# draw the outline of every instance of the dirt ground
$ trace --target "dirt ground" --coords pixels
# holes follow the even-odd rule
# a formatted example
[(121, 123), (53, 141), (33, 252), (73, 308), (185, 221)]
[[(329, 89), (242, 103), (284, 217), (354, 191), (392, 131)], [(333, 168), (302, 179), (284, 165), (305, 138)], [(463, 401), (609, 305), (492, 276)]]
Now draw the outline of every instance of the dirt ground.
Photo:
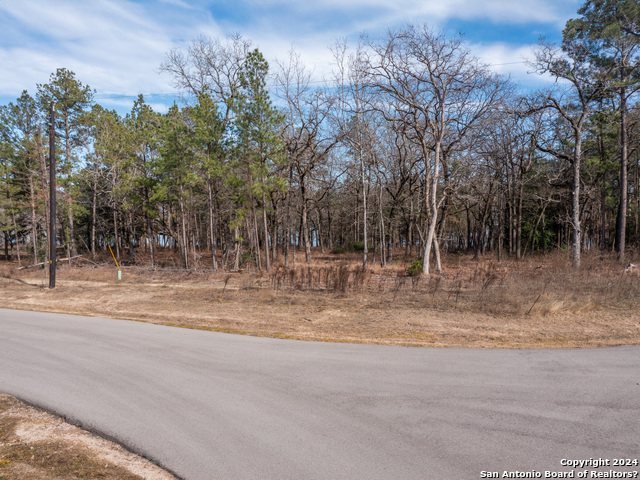
[[(0, 307), (126, 319), (230, 333), (303, 340), (368, 343), (411, 346), (501, 348), (593, 347), (640, 344), (640, 272), (635, 268), (626, 270), (611, 257), (602, 259), (596, 254), (584, 256), (581, 271), (572, 271), (566, 253), (498, 262), (494, 257), (474, 261), (470, 256), (450, 254), (445, 257), (444, 272), (427, 277), (406, 275), (411, 261), (404, 259), (384, 268), (374, 264), (366, 274), (362, 273), (357, 254), (337, 256), (317, 256), (311, 264), (297, 263), (295, 267), (275, 266), (270, 273), (251, 271), (213, 274), (204, 267), (189, 272), (175, 268), (123, 267), (122, 280), (117, 280), (116, 271), (107, 258), (94, 264), (80, 259), (74, 264), (59, 264), (55, 289), (49, 289), (46, 273), (42, 268), (22, 268), (14, 262), (0, 262)], [(115, 446), (86, 440), (81, 432), (53, 417), (27, 408), (8, 396), (0, 396), (0, 480), (54, 478), (150, 478), (172, 478), (161, 473), (148, 473), (145, 467), (129, 468), (135, 461), (127, 454), (113, 454)], [(41, 473), (59, 462), (56, 458), (74, 458), (77, 453), (85, 460), (75, 460), (80, 470), (52, 476)], [(40, 432), (55, 433), (44, 441), (43, 457), (29, 453), (43, 440)], [(99, 470), (84, 471), (85, 465), (107, 465)], [(22, 432), (36, 432), (26, 439)]]
[(41, 269), (18, 269), (16, 264), (0, 263), (0, 307), (110, 317), (223, 332), (272, 337), (335, 342), (355, 342), (413, 346), (514, 348), (591, 347), (640, 343), (640, 278), (637, 271), (625, 273), (623, 267), (611, 259), (585, 256), (581, 271), (573, 272), (564, 256), (553, 255), (520, 261), (473, 260), (468, 256), (448, 255), (445, 260), (444, 273), (425, 278), (406, 276), (407, 262), (400, 262), (384, 269), (374, 265), (367, 274), (361, 274), (356, 255), (322, 258), (309, 265), (298, 263), (295, 268), (275, 267), (270, 274), (254, 272), (210, 274), (206, 269), (195, 271), (125, 267), (118, 282), (115, 268), (107, 263), (94, 265), (81, 262), (76, 266), (60, 265), (57, 271), (56, 289), (49, 290), (45, 271)]
[(0, 480), (39, 480), (62, 479), (67, 480), (86, 479), (121, 480), (176, 480), (174, 477), (150, 462), (129, 452), (120, 446), (67, 423), (63, 419), (31, 407), (8, 395), (0, 394)]

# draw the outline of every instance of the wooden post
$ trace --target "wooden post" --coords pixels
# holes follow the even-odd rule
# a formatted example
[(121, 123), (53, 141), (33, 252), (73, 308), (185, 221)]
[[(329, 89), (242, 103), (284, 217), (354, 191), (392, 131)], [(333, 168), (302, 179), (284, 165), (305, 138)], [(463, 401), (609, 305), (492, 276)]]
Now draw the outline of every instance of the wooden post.
[(50, 251), (49, 260), (49, 289), (55, 288), (56, 260), (56, 194), (55, 163), (55, 124), (54, 106), (52, 101), (50, 108), (49, 143), (50, 171), (50, 204), (49, 247)]

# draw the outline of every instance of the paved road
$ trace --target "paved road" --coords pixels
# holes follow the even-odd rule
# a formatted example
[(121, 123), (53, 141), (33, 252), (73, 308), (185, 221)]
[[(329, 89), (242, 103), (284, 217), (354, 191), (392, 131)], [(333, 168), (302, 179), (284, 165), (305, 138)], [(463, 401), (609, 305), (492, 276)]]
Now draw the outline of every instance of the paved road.
[[(300, 342), (227, 335), (117, 320), (0, 309), (0, 390), (67, 417), (75, 423), (116, 440), (186, 479), (481, 479), (481, 471), (542, 471), (571, 471), (560, 464), (562, 459), (615, 458), (640, 458), (640, 347), (575, 350), (503, 350), (410, 348)], [(639, 467), (616, 468), (618, 471), (639, 471)]]

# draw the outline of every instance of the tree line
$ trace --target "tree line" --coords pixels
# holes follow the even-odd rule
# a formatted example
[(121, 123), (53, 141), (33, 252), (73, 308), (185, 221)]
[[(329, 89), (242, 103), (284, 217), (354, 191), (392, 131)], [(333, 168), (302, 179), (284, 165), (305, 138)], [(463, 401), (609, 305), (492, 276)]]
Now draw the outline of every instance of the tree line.
[[(95, 91), (61, 67), (32, 95), (25, 91), (15, 102), (0, 107), (0, 223), (4, 256), (26, 264), (47, 263), (47, 227), (52, 220), (58, 227), (57, 245), (70, 259), (82, 251), (94, 257), (110, 245), (121, 263), (147, 262), (153, 267), (179, 262), (179, 267), (235, 271), (248, 264), (269, 271), (277, 261), (289, 266), (300, 256), (309, 263), (313, 246), (322, 251), (359, 251), (364, 271), (371, 261), (385, 265), (401, 255), (417, 258), (423, 273), (442, 270), (441, 253), (466, 249), (478, 257), (489, 251), (516, 258), (557, 249), (569, 249), (573, 266), (578, 268), (583, 249), (614, 250), (622, 263), (628, 247), (640, 243), (639, 107), (637, 102), (640, 7), (636, 0), (588, 0), (566, 25), (560, 47), (541, 39), (529, 67), (556, 80), (549, 88), (527, 93), (511, 80), (498, 75), (472, 55), (462, 37), (434, 31), (427, 24), (405, 26), (374, 39), (363, 37), (355, 46), (341, 41), (331, 47), (334, 61), (331, 76), (322, 83), (315, 82), (295, 51), (271, 68), (259, 50), (240, 36), (223, 39), (199, 37), (184, 50), (170, 50), (161, 66), (185, 101), (159, 114), (140, 95), (125, 117), (94, 102)], [(55, 132), (59, 207), (57, 219), (48, 218), (48, 110), (53, 104), (56, 114)]]

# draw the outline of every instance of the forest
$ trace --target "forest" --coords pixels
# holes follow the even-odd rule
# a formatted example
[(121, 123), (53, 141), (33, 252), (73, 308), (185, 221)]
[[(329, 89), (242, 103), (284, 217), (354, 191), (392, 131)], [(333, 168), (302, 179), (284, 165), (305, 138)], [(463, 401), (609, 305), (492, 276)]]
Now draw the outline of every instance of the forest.
[[(456, 251), (518, 259), (556, 250), (565, 250), (574, 268), (580, 268), (582, 251), (612, 252), (625, 264), (640, 241), (639, 86), (640, 6), (638, 1), (588, 0), (564, 29), (560, 46), (541, 39), (528, 63), (530, 71), (554, 80), (538, 91), (528, 91), (475, 58), (462, 36), (439, 32), (422, 23), (387, 31), (386, 36), (333, 44), (333, 69), (323, 82), (312, 81), (312, 74), (295, 51), (270, 66), (260, 51), (240, 35), (222, 39), (199, 37), (185, 49), (170, 50), (159, 70), (170, 77), (181, 100), (162, 114), (153, 110), (141, 94), (125, 117), (94, 102), (95, 91), (64, 67), (51, 74), (48, 83), (0, 108), (0, 254), (25, 266), (48, 263), (49, 223), (56, 222), (58, 257), (110, 258), (109, 246), (120, 263), (229, 272), (251, 267), (268, 273), (274, 266), (308, 262), (319, 252), (358, 252), (365, 272), (372, 262), (384, 266), (400, 257), (413, 259), (412, 270), (426, 275), (442, 270), (442, 255)], [(55, 144), (57, 216), (49, 219), (49, 174), (50, 140)]]

